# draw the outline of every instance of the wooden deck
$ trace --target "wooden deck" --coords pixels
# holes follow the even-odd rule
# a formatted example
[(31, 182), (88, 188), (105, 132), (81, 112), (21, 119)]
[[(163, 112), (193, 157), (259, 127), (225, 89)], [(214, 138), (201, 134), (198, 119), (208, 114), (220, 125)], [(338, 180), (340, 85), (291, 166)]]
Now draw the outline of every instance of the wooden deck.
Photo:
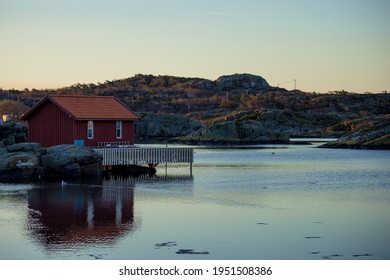
[(156, 165), (162, 163), (190, 163), (191, 173), (192, 175), (193, 152), (193, 148), (171, 148), (167, 147), (157, 148), (150, 148), (128, 147), (113, 147), (111, 148), (95, 148), (94, 150), (102, 154), (103, 158), (102, 166), (127, 165), (143, 165), (141, 164)]

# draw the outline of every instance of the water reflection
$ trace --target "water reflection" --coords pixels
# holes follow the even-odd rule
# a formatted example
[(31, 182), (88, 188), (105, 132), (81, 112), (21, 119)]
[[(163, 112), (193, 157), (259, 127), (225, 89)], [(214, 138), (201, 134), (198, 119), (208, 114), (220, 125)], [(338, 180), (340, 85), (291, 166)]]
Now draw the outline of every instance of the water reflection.
[(28, 222), (28, 230), (36, 240), (43, 244), (76, 244), (101, 242), (106, 243), (115, 240), (126, 233), (132, 230), (134, 225), (134, 191), (133, 187), (114, 188), (99, 186), (91, 186), (73, 185), (59, 186), (49, 185), (42, 188), (35, 188), (28, 191), (28, 205), (29, 209)]
[[(300, 147), (291, 149), (269, 150), (242, 150), (230, 151), (197, 150), (194, 168), (194, 178), (182, 176), (173, 177), (120, 178), (95, 182), (69, 183), (61, 189), (60, 180), (54, 184), (0, 184), (0, 259), (88, 259), (93, 258), (124, 259), (243, 259), (389, 259), (390, 227), (388, 216), (390, 203), (389, 177), (390, 153), (383, 151), (343, 150), (329, 150), (305, 148)], [(169, 169), (169, 173), (188, 173), (187, 167), (176, 166)], [(164, 174), (162, 165), (156, 174)]]
[(137, 229), (138, 225), (134, 218), (134, 190), (136, 183), (142, 186), (143, 182), (153, 183), (170, 182), (177, 180), (192, 181), (192, 176), (159, 176), (140, 178), (115, 176), (108, 179), (103, 179), (97, 182), (69, 183), (62, 185), (58, 183), (42, 184), (27, 191), (28, 206), (27, 231), (35, 242), (47, 249), (61, 249), (74, 248), (90, 244), (101, 244), (105, 245), (112, 244)]

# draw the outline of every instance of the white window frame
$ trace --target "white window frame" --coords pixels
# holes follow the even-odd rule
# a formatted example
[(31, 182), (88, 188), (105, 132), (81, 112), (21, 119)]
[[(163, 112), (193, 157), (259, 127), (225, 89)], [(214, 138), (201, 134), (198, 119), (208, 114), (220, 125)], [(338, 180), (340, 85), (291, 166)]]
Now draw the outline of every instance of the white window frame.
[(93, 139), (94, 137), (94, 125), (93, 121), (88, 121), (87, 124), (87, 138), (89, 139)]
[[(115, 133), (116, 135), (116, 139), (122, 139), (122, 121), (120, 120), (118, 121), (116, 121), (116, 129)], [(119, 131), (119, 136), (118, 134)]]

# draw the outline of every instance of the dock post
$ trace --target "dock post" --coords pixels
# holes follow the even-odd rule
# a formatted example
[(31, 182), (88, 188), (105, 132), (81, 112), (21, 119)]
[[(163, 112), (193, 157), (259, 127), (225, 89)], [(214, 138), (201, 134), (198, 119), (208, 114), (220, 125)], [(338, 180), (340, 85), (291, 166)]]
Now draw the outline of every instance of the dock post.
[[(166, 159), (165, 166), (165, 174), (167, 177), (167, 161)], [(166, 143), (166, 150), (168, 147), (168, 143)]]

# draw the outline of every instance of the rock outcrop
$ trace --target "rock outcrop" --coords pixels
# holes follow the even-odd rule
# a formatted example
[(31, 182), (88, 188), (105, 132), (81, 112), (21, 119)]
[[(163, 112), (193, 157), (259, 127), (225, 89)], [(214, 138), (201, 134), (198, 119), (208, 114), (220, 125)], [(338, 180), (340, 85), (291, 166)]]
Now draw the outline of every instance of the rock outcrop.
[(246, 121), (238, 122), (228, 121), (204, 126), (204, 127), (184, 137), (180, 137), (180, 142), (195, 143), (238, 143), (236, 144), (245, 143), (285, 143), (289, 142), (289, 134), (273, 129), (271, 130), (265, 126), (258, 122), (252, 121)]
[(18, 181), (33, 178), (35, 170), (36, 170), (39, 164), (39, 160), (37, 156), (32, 153), (25, 152), (19, 151), (21, 152), (11, 152), (9, 153), (4, 151), (4, 148), (0, 154), (0, 182), (7, 182)]
[(99, 176), (101, 173), (102, 156), (98, 153), (87, 147), (70, 145), (64, 145), (54, 146), (46, 149), (42, 148), (36, 143), (21, 143), (0, 149), (0, 182), (8, 182), (26, 180), (42, 177), (51, 178), (57, 178), (63, 180), (70, 178), (76, 178), (90, 176)]
[(13, 144), (27, 142), (28, 135), (27, 130), (27, 126), (20, 124), (22, 123), (14, 122), (8, 122), (0, 126), (0, 147), (3, 147), (13, 145)]
[(232, 75), (228, 75), (219, 77), (216, 81), (216, 84), (219, 90), (226, 91), (241, 91), (245, 90), (250, 91), (263, 91), (267, 90), (271, 87), (266, 80), (260, 76), (249, 74), (236, 74)]
[(228, 142), (243, 143), (288, 143), (290, 137), (323, 137), (326, 128), (339, 122), (340, 118), (336, 115), (332, 114), (296, 113), (289, 110), (264, 110), (255, 110), (239, 111), (228, 114), (222, 110), (220, 115), (214, 115), (214, 118), (209, 118), (208, 123), (198, 130), (186, 136), (179, 138), (180, 141), (194, 143), (201, 142), (230, 143)]
[(75, 177), (86, 176), (98, 176), (101, 169), (102, 155), (85, 146), (65, 145), (59, 145), (57, 146), (53, 146), (46, 149), (41, 157), (41, 165), (46, 176), (52, 177), (71, 176)]
[(365, 149), (390, 149), (390, 115), (381, 116), (362, 118), (343, 122), (337, 126), (343, 125), (351, 132), (339, 138), (338, 140), (330, 142), (320, 146), (322, 148), (342, 148)]
[(142, 114), (142, 121), (135, 124), (135, 133), (137, 138), (163, 138), (168, 137), (170, 138), (188, 135), (192, 132), (200, 128), (201, 126), (200, 122), (193, 120), (187, 118), (182, 115), (162, 114)]

